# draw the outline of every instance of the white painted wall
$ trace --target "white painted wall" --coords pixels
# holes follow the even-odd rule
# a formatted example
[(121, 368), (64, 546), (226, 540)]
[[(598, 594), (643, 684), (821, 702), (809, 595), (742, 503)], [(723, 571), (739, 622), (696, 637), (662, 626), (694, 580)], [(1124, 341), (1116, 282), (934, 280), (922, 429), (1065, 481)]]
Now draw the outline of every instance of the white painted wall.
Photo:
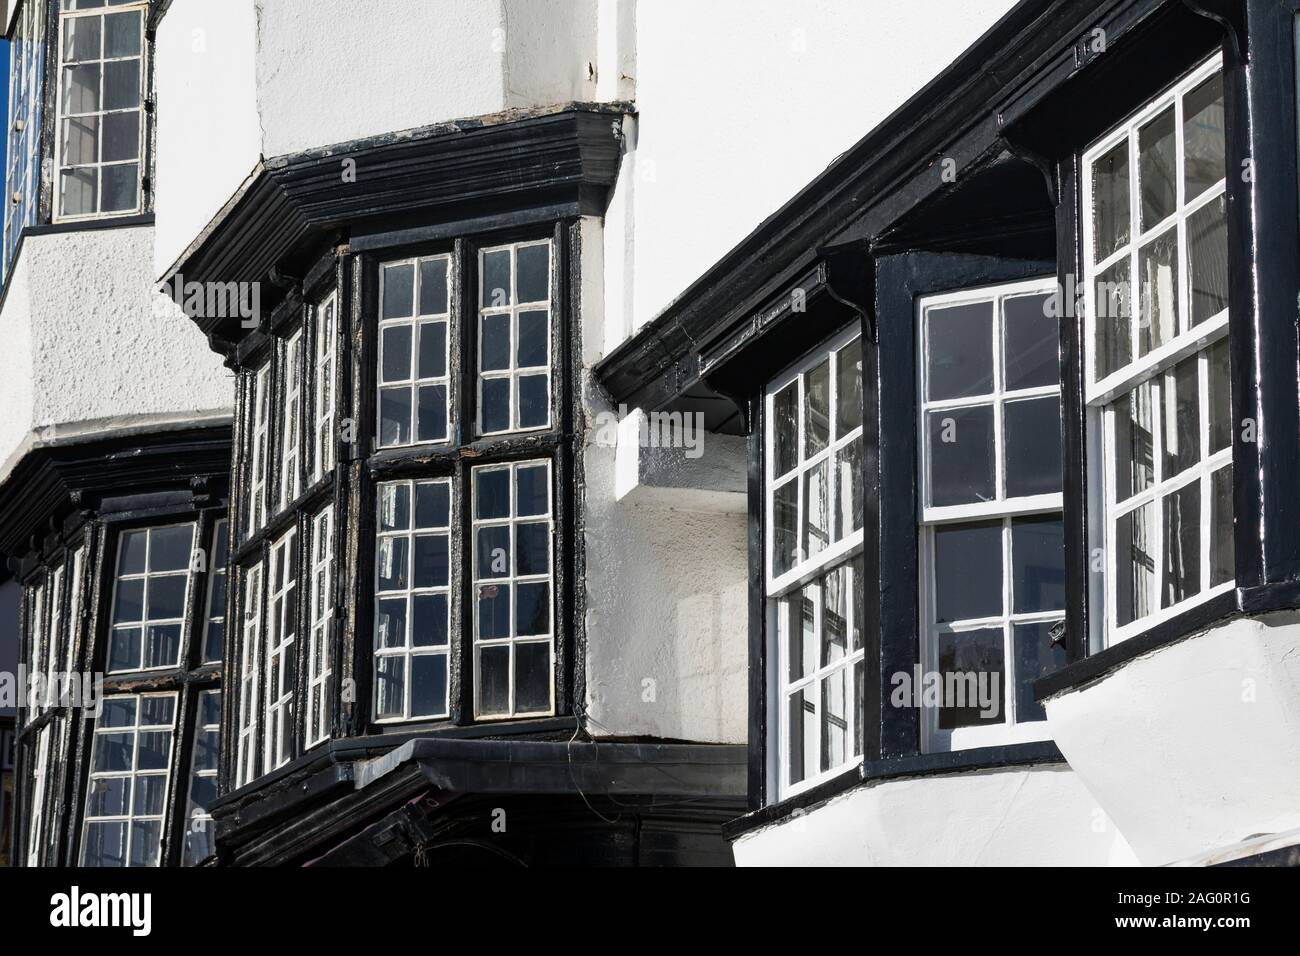
[(586, 483), (583, 514), (586, 555), (586, 712), (588, 729), (594, 736), (644, 736), (714, 742), (744, 743), (747, 738), (747, 524), (744, 512), (724, 512), (716, 502), (733, 492), (735, 441), (704, 435), (701, 458), (691, 461), (691, 473), (718, 485), (699, 494), (700, 481), (679, 483), (656, 496), (616, 495), (617, 458), (629, 453), (608, 442), (603, 413), (611, 411), (601, 390), (593, 386), (589, 368), (597, 355), (604, 317), (600, 278), (604, 245), (599, 219), (584, 220), (582, 300), (586, 429), (583, 455)]
[(1300, 828), (1300, 614), (1289, 613), (1254, 619), (1239, 619), (1142, 656), (1091, 685), (1050, 698), (1045, 705), (1054, 739), (1095, 799), (1122, 830), (1144, 865), (1163, 865), (1259, 835)]
[(1033, 767), (895, 780), (860, 787), (815, 808), (740, 837), (732, 846), (738, 866), (800, 865), (905, 866), (1078, 866), (1133, 865), (1136, 861), (1123, 836), (1112, 826), (1072, 770), (1058, 764)]
[(610, 213), (607, 259), (618, 270), (608, 278), (606, 351), (658, 313), (717, 260), (954, 59), (1014, 4), (1012, 0), (804, 0), (796, 4), (784, 0), (643, 0), (635, 5), (635, 92), (638, 114)]
[(262, 152), (262, 134), (257, 115), (255, 73), (256, 10), (254, 0), (175, 0), (160, 24), (155, 46), (157, 89), (156, 234), (153, 267), (155, 276), (162, 276), (228, 200), (254, 168)]
[(5, 479), (23, 453), (33, 445), (121, 428), (160, 426), (174, 422), (228, 416), (233, 399), (233, 380), (195, 325), (155, 291), (151, 276), (153, 228), (147, 226), (26, 236), (0, 316), (0, 323), (6, 330), (6, 347), (0, 353), (0, 480)]

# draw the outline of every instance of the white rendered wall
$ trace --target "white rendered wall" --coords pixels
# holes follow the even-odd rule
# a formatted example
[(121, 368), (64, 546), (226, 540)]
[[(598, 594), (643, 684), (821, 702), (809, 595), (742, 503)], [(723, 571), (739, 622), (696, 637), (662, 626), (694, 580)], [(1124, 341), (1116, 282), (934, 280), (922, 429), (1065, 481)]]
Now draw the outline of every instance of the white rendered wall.
[[(744, 513), (721, 513), (707, 498), (682, 487), (651, 505), (616, 500), (616, 445), (602, 441), (601, 413), (610, 411), (601, 391), (591, 385), (590, 367), (597, 354), (603, 316), (599, 282), (603, 247), (599, 220), (584, 219), (582, 300), (586, 428), (583, 461), (585, 471), (584, 540), (586, 551), (586, 711), (588, 730), (595, 736), (645, 736), (711, 742), (745, 743), (747, 736), (747, 525)], [(704, 435), (701, 461), (735, 452), (731, 442)]]
[(262, 134), (256, 108), (255, 60), (256, 12), (254, 0), (175, 0), (160, 24), (155, 44), (155, 65), (158, 102), (156, 148), (156, 235), (153, 266), (155, 276), (162, 276), (248, 177), (262, 154)]
[(1133, 865), (1136, 861), (1127, 844), (1071, 770), (1057, 765), (887, 781), (855, 789), (815, 808), (740, 837), (732, 846), (738, 866), (799, 865), (907, 866), (1082, 866)]
[(638, 114), (611, 209), (607, 258), (618, 270), (609, 276), (606, 351), (658, 313), (731, 248), (939, 72), (1014, 5), (1013, 0), (718, 0), (641, 0), (635, 10), (635, 95)]
[(1288, 613), (1261, 618), (1236, 620), (1142, 656), (1088, 686), (1048, 699), (1046, 708), (1054, 739), (1081, 779), (1129, 841), (1144, 865), (1162, 865), (1232, 844), (1254, 835), (1300, 829), (1300, 615)]
[(195, 325), (155, 292), (151, 276), (153, 227), (144, 226), (26, 236), (0, 316), (7, 337), (0, 363), (0, 481), (8, 475), (19, 458), (33, 445), (125, 428), (160, 427), (167, 424), (229, 415), (234, 382)]

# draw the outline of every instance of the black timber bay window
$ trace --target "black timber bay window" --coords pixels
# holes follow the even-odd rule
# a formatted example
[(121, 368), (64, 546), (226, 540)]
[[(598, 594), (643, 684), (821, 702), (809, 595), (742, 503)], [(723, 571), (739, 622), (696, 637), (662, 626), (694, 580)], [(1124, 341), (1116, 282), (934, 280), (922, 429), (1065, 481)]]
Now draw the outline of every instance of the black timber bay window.
[(235, 787), (249, 783), (340, 733), (372, 732), (556, 716), (567, 709), (564, 626), (569, 505), (559, 490), (571, 484), (565, 429), (571, 419), (569, 322), (564, 321), (568, 224), (522, 232), (463, 236), (427, 247), (324, 258), (272, 316), (268, 331), (251, 334), (239, 350), (241, 439), (236, 457), (241, 507), (237, 571), (237, 663), (232, 661)]
[[(217, 770), (215, 728), (220, 707), (229, 541), (224, 497), (211, 490), (226, 480), (229, 426), (211, 426), (138, 439), (109, 437), (89, 446), (38, 452), (22, 464), (12, 491), (2, 499), (10, 564), (23, 587), (20, 654), (28, 673), (43, 677), (20, 702), (19, 751), (25, 798), (20, 810), (19, 857), (26, 865), (145, 866), (198, 864), (214, 850), (208, 807), (216, 796), (212, 782)], [(26, 552), (12, 537), (37, 518), (31, 502), (56, 500), (64, 493), (66, 510), (40, 520), (59, 531), (29, 538)], [(96, 485), (67, 495), (63, 480), (82, 481), (88, 464), (97, 469)], [(190, 479), (174, 475), (173, 456), (183, 457)]]
[[(935, 83), (874, 131), (596, 370), (614, 400), (647, 407), (706, 407), (729, 401), (750, 435), (751, 821), (770, 819), (863, 779), (1059, 759), (1043, 700), (1106, 675), (1125, 661), (1239, 614), (1295, 607), (1300, 565), (1295, 299), (1299, 291), (1295, 45), (1300, 3), (1022, 3)], [(801, 406), (773, 398), (861, 327), (863, 402), (861, 590), (841, 601), (818, 582), (814, 558), (839, 558), (823, 508)], [(862, 688), (846, 704), (811, 689), (831, 667), (850, 661), (861, 640)], [(947, 676), (971, 672), (998, 681), (977, 707), (952, 695)], [(801, 611), (775, 614), (773, 600), (805, 588)], [(861, 708), (861, 764), (835, 735), (856, 733)], [(908, 685), (938, 676), (934, 700)], [(835, 512), (836, 485), (827, 477), (827, 512)]]

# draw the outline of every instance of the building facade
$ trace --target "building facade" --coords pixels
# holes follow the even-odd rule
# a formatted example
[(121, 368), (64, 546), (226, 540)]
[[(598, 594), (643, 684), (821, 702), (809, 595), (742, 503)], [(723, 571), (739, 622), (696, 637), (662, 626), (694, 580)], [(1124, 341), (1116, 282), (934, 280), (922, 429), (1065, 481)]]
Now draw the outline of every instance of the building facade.
[(627, 0), (21, 0), (6, 11), (12, 45), (2, 312), (12, 346), (0, 357), (0, 550), (24, 690), (17, 706), (13, 860), (25, 865), (1158, 864), (1268, 856), (1296, 843), (1300, 557), (1289, 489), (1300, 481), (1296, 21), (1294, 0), (1021, 0), (692, 4)]

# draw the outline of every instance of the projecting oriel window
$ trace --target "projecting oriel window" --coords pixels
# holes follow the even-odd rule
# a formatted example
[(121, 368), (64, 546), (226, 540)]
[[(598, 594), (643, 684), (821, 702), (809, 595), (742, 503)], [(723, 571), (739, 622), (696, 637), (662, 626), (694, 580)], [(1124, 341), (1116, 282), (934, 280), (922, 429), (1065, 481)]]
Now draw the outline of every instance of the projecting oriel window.
[(66, 220), (135, 213), (141, 210), (143, 137), (142, 91), (145, 85), (144, 24), (148, 3), (108, 4), (94, 0), (63, 0), (59, 24), (59, 72), (57, 94), (57, 122), (55, 219)]
[(550, 426), (550, 242), (546, 240), (484, 249), (479, 254), (480, 294), (477, 327), (478, 357), (478, 433), (485, 435), (541, 429)]
[(1039, 739), (1046, 735), (1045, 714), (1034, 698), (1032, 682), (1065, 664), (1065, 650), (1053, 642), (1052, 627), (1064, 617), (1064, 569), (1059, 327), (1052, 309), (1055, 280), (1036, 280), (920, 298), (918, 305), (919, 374), (920, 578), (921, 663), (924, 675), (938, 675), (942, 689), (938, 705), (924, 707), (922, 749), (935, 751)]
[(151, 694), (106, 697), (93, 734), (82, 845), (82, 866), (159, 866), (170, 774), (176, 701), (176, 694)]
[(773, 643), (768, 681), (774, 701), (771, 727), (778, 745), (772, 748), (776, 789), (781, 798), (811, 787), (858, 761), (863, 753), (863, 518), (861, 478), (863, 449), (862, 357), (860, 332), (855, 325), (839, 334), (774, 380), (767, 389), (765, 434), (767, 534), (766, 582), (769, 628)]
[(380, 721), (448, 716), (450, 568), (451, 483), (448, 479), (381, 483), (378, 494), (379, 521), (376, 547), (375, 658), (375, 717)]
[(197, 721), (194, 732), (185, 828), (185, 848), (183, 862), (186, 866), (196, 865), (212, 854), (214, 848), (212, 819), (208, 809), (217, 796), (217, 780), (219, 749), (221, 691), (213, 689), (199, 693)]
[(1089, 445), (1101, 466), (1090, 486), (1103, 529), (1098, 539), (1105, 553), (1106, 639), (1111, 645), (1233, 586), (1231, 403), (1228, 333), (1228, 278), (1223, 79), (1217, 54), (1083, 154), (1083, 237), (1087, 330), (1085, 358)]
[(309, 680), (306, 706), (305, 737), (306, 745), (310, 747), (326, 739), (330, 730), (329, 692), (332, 669), (330, 640), (334, 598), (333, 507), (327, 506), (312, 519), (310, 545), (310, 597), (308, 629), (307, 667)]
[(442, 255), (385, 263), (380, 270), (380, 290), (378, 435), (381, 448), (447, 441), (449, 426), (449, 288), (450, 256)]
[(190, 566), (194, 545), (195, 524), (187, 523), (154, 528), (124, 531), (119, 538), (106, 669), (110, 672), (135, 671), (178, 666), (190, 581)]

